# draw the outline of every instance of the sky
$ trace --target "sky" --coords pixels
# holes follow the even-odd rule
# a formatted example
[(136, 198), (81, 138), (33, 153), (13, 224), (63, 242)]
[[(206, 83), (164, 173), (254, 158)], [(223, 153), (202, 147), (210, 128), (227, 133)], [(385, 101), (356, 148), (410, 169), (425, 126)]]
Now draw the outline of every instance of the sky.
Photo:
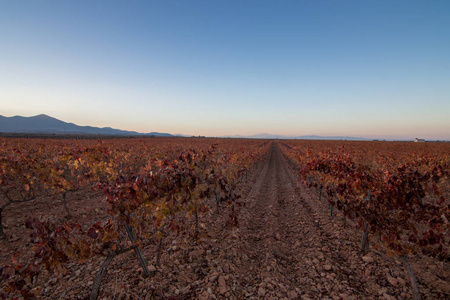
[(282, 0), (234, 1), (217, 0), (199, 1), (22, 1), (0, 0), (0, 115), (6, 116), (46, 114), (64, 121), (78, 124), (147, 132), (162, 132), (212, 136), (267, 133), (294, 136), (304, 135), (343, 136), (378, 138), (403, 138), (450, 139), (450, 1), (359, 1)]

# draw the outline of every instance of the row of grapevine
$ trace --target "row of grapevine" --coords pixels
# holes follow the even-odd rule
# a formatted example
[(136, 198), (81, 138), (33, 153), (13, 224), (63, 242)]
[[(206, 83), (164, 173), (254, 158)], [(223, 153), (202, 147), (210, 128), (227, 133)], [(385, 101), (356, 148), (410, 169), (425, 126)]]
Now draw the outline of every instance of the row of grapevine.
[(305, 185), (323, 190), (329, 201), (331, 206), (338, 208), (346, 217), (357, 221), (364, 230), (366, 223), (370, 232), (378, 235), (391, 250), (401, 255), (422, 252), (445, 261), (449, 261), (449, 221), (450, 216), (449, 187), (450, 153), (448, 144), (439, 144), (422, 146), (411, 143), (404, 143), (316, 141), (287, 141), (280, 146), (285, 155), (296, 165), (300, 179)]
[[(169, 230), (191, 236), (195, 239), (199, 238), (198, 218), (213, 206), (219, 211), (220, 203), (226, 203), (229, 210), (234, 212), (234, 205), (239, 196), (239, 186), (248, 169), (263, 158), (269, 147), (269, 142), (244, 140), (175, 139), (123, 139), (102, 141), (46, 140), (19, 140), (5, 139), (0, 141), (2, 145), (0, 156), (0, 185), (1, 189), (0, 218), (4, 209), (14, 209), (15, 204), (30, 201), (43, 196), (63, 197), (68, 218), (57, 222), (31, 217), (25, 225), (32, 230), (31, 240), (35, 256), (27, 263), (6, 266), (0, 269), (4, 298), (17, 293), (25, 297), (34, 297), (32, 286), (43, 269), (58, 273), (65, 271), (64, 264), (75, 259), (82, 262), (94, 256), (106, 257), (96, 277), (90, 298), (97, 299), (101, 281), (110, 262), (118, 255), (133, 250), (137, 255), (145, 275), (149, 275), (145, 259), (139, 249), (151, 239), (160, 244)], [(71, 219), (65, 196), (69, 192), (84, 189), (97, 189), (104, 192), (109, 216), (107, 220), (90, 224), (78, 224), (76, 220)], [(236, 223), (236, 216), (230, 212), (230, 224)], [(1, 226), (0, 233), (4, 240), (8, 237)], [(160, 247), (155, 257), (158, 265)]]
[(431, 256), (446, 262), (450, 261), (449, 251), (450, 233), (449, 229), (450, 207), (449, 197), (450, 189), (450, 149), (448, 143), (438, 143), (421, 145), (410, 143), (311, 141), (286, 141), (280, 144), (283, 153), (298, 171), (300, 179), (307, 187), (315, 187), (319, 193), (319, 202), (323, 193), (328, 199), (331, 215), (334, 206), (343, 213), (345, 223), (348, 218), (356, 221), (364, 232), (360, 251), (366, 254), (369, 233), (376, 235), (388, 248), (390, 253), (399, 255), (410, 275), (415, 299), (420, 298), (415, 276), (406, 259), (407, 255), (420, 253)]

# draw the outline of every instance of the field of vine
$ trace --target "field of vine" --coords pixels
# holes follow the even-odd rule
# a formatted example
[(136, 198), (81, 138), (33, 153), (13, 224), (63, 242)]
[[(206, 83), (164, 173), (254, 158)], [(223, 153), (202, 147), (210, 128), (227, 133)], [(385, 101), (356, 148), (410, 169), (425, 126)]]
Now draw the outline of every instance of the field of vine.
[[(214, 207), (218, 212), (223, 205), (230, 211), (230, 227), (236, 220), (233, 211), (239, 197), (239, 184), (248, 171), (267, 151), (268, 143), (264, 141), (227, 141), (176, 139), (109, 140), (105, 141), (41, 140), (11, 140), (3, 139), (0, 157), (2, 202), (0, 208), (0, 235), (4, 241), (9, 239), (3, 213), (5, 209), (14, 210), (17, 205), (33, 202), (45, 196), (49, 206), (60, 196), (66, 213), (63, 219), (52, 215), (44, 219), (34, 212), (29, 212), (30, 218), (25, 221), (25, 227), (31, 230), (30, 246), (34, 252), (30, 261), (22, 262), (21, 253), (13, 253), (13, 265), (7, 265), (1, 268), (2, 283), (7, 282), (3, 296), (18, 294), (26, 298), (37, 297), (41, 291), (36, 282), (42, 272), (47, 271), (58, 275), (66, 271), (65, 263), (76, 259), (81, 263), (94, 256), (103, 256), (105, 260), (96, 276), (90, 299), (97, 299), (102, 279), (110, 262), (117, 256), (132, 250), (137, 255), (145, 276), (150, 276), (150, 271), (140, 249), (146, 242), (153, 241), (159, 246), (156, 252), (156, 267), (158, 267), (164, 237), (169, 230), (191, 237), (193, 241), (201, 239), (199, 224), (200, 216)], [(101, 222), (81, 223), (73, 215), (66, 197), (69, 192), (101, 190), (105, 195), (103, 206), (109, 216)], [(212, 199), (214, 206), (207, 202)]]
[(450, 193), (450, 148), (447, 143), (437, 143), (433, 145), (404, 143), (360, 143), (356, 142), (344, 143), (335, 142), (287, 141), (282, 149), (298, 170), (302, 181), (306, 186), (317, 188), (330, 203), (330, 208), (337, 207), (345, 217), (357, 221), (364, 230), (377, 235), (391, 250), (400, 255), (421, 252), (435, 257), (443, 261), (449, 261), (449, 234), (450, 204), (448, 200)]
[(450, 191), (449, 185), (450, 147), (447, 143), (422, 143), (307, 141), (287, 140), (279, 141), (232, 139), (150, 138), (144, 139), (73, 140), (31, 139), (0, 139), (0, 299), (305, 299), (415, 299), (419, 297), (445, 299), (450, 295), (449, 245)]
[(448, 143), (425, 144), (373, 142), (344, 142), (287, 141), (282, 144), (282, 150), (299, 174), (301, 182), (308, 187), (314, 187), (319, 193), (319, 202), (322, 197), (328, 200), (330, 207), (330, 215), (332, 215), (335, 207), (342, 213), (344, 225), (348, 219), (358, 223), (363, 232), (360, 252), (367, 253), (370, 233), (387, 247), (390, 254), (399, 256), (409, 271), (416, 299), (420, 298), (415, 277), (405, 257), (412, 254), (422, 254), (433, 257), (445, 263), (450, 262), (449, 250), (450, 240), (449, 222), (450, 216), (450, 148)]

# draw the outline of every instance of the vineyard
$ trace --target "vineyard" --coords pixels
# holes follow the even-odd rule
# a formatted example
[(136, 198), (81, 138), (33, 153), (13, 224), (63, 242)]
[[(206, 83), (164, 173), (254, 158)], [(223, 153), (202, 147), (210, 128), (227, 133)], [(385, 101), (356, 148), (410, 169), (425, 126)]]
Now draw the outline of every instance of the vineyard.
[(97, 140), (0, 139), (0, 299), (284, 299), (416, 299), (420, 298), (447, 299), (450, 294), (449, 241), (450, 197), (450, 146), (446, 143), (343, 142), (323, 141), (165, 138)]

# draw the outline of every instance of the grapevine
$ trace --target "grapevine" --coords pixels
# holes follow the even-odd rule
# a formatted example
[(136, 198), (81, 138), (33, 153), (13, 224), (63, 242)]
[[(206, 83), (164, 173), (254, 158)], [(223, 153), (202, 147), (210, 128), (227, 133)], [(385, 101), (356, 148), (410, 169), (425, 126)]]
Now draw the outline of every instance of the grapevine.
[[(198, 225), (201, 214), (207, 212), (211, 206), (225, 203), (233, 217), (230, 224), (236, 223), (234, 206), (239, 197), (238, 189), (244, 173), (267, 152), (269, 144), (262, 141), (230, 141), (226, 143), (207, 140), (203, 143), (179, 139), (155, 141), (146, 139), (102, 141), (54, 141), (43, 143), (39, 140), (3, 140), (2, 173), (1, 186), (6, 207), (23, 199), (29, 201), (41, 196), (63, 196), (63, 202), (66, 213), (70, 216), (65, 197), (67, 192), (83, 189), (101, 190), (104, 194), (109, 219), (89, 225), (63, 221), (52, 221), (33, 216), (27, 221), (27, 227), (32, 230), (32, 240), (35, 258), (28, 263), (26, 268), (16, 272), (6, 272), (18, 267), (6, 266), (1, 270), (6, 275), (2, 277), (8, 285), (3, 290), (8, 294), (20, 294), (25, 297), (32, 291), (37, 293), (33, 286), (36, 277), (44, 270), (59, 273), (65, 272), (65, 264), (70, 261), (84, 262), (94, 256), (101, 256), (105, 259), (97, 274), (90, 298), (95, 300), (99, 293), (101, 282), (109, 264), (115, 257), (132, 250), (139, 254), (140, 248), (153, 241), (159, 245), (155, 258), (158, 264), (163, 239), (167, 230), (190, 236), (197, 240), (201, 239)], [(139, 257), (145, 274), (149, 275), (145, 265), (146, 258)], [(11, 151), (16, 160), (9, 160)], [(17, 147), (22, 150), (14, 152)], [(191, 222), (192, 215), (195, 220)]]

